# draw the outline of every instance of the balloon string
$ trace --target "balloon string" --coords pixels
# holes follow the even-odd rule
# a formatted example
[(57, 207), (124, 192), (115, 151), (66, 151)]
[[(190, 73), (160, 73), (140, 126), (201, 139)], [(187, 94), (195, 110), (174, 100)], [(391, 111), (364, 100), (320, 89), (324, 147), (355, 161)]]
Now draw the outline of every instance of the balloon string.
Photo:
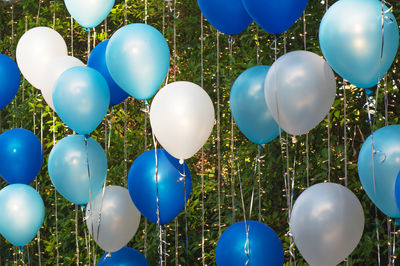
[[(55, 187), (53, 185), (54, 196), (55, 214), (55, 225), (56, 249), (56, 262), (58, 266), (59, 264), (59, 247), (58, 228), (58, 208), (57, 191)], [(56, 118), (54, 110), (53, 109), (52, 115), (53, 117), (52, 122), (53, 146), (54, 146), (56, 142), (55, 131), (56, 130), (55, 123)], [(42, 124), (43, 122), (43, 118), (41, 122)]]
[(261, 184), (260, 186), (261, 178), (261, 168), (260, 163), (261, 165), (261, 159), (265, 156), (261, 156), (261, 150), (263, 147), (262, 145), (258, 145), (257, 150), (257, 156), (255, 157), (254, 166), (254, 176), (255, 176), (252, 189), (252, 194), (250, 199), (249, 218), (250, 219), (251, 219), (254, 200), (255, 188), (255, 184), (258, 183), (258, 221), (261, 221)]
[(71, 45), (71, 56), (74, 56), (74, 20), (72, 16), (70, 18), (70, 25), (71, 29), (70, 29)]
[[(220, 213), (221, 203), (220, 194), (221, 172), (221, 132), (221, 128), (220, 99), (220, 93), (219, 89), (220, 85), (220, 75), (219, 58), (220, 54), (219, 35), (219, 31), (217, 31), (217, 93), (217, 133), (218, 165), (218, 187), (219, 191), (218, 195), (219, 217), (219, 236), (221, 236), (221, 220)], [(236, 218), (235, 199), (235, 163), (235, 155), (234, 124), (234, 120), (232, 115), (231, 117), (231, 137), (230, 141), (232, 166), (231, 167), (231, 188), (232, 220), (232, 224), (235, 223)], [(232, 73), (233, 51), (234, 39), (230, 36), (228, 40), (229, 52), (229, 78), (231, 84), (232, 82)]]
[(53, 27), (52, 25), (53, 30), (55, 29), (56, 19), (56, 0), (53, 0)]
[(127, 184), (128, 169), (127, 158), (127, 121), (128, 117), (127, 110), (127, 103), (128, 99), (124, 101), (124, 108), (123, 106), (124, 114), (124, 136), (123, 140), (124, 156), (124, 178), (125, 188)]
[[(91, 176), (89, 160), (88, 144), (88, 140), (89, 136), (85, 134), (84, 138), (86, 157), (87, 170), (89, 185), (89, 204), (90, 210), (93, 210), (92, 205), (91, 180)], [(89, 266), (90, 266), (90, 240), (89, 238), (89, 243), (86, 242), (88, 242), (86, 238), (86, 230), (84, 229), (86, 245), (87, 250), (89, 259)], [(92, 221), (91, 226), (91, 232), (94, 232), (94, 226)], [(86, 217), (85, 216), (83, 212), (84, 208), (82, 205), (82, 217)], [(91, 215), (91, 213), (88, 214)]]
[(256, 62), (258, 66), (260, 63), (260, 40), (259, 31), (259, 27), (256, 23)]
[(42, 0), (38, 0), (38, 9), (36, 19), (36, 27), (39, 26), (39, 20), (40, 14), (41, 4)]
[(88, 28), (86, 29), (88, 34), (87, 41), (87, 60), (89, 60), (89, 58), (91, 47), (91, 39), (90, 28)]
[(189, 261), (189, 244), (188, 225), (188, 218), (187, 205), (186, 186), (186, 179), (185, 166), (186, 165), (182, 164), (183, 170), (183, 176), (182, 176), (184, 184), (184, 209), (185, 225), (185, 229), (186, 247), (186, 261)]
[[(205, 218), (204, 197), (205, 197), (204, 192), (204, 151), (202, 147), (201, 152), (201, 204), (202, 220), (201, 251), (202, 265), (204, 266), (205, 264)], [(201, 87), (204, 88), (204, 17), (202, 13), (201, 14), (200, 20), (201, 30), (201, 39), (200, 37), (201, 45)], [(217, 96), (217, 106), (218, 104), (218, 99), (219, 97)], [(217, 118), (217, 128), (218, 126), (218, 116)], [(217, 89), (217, 93), (218, 95), (218, 87)], [(217, 133), (217, 139), (218, 137), (218, 131)], [(218, 106), (217, 109), (218, 111)], [(217, 142), (218, 144), (218, 139)]]
[(147, 24), (148, 12), (148, 0), (145, 0), (145, 10), (144, 17), (145, 15), (144, 20), (145, 24)]
[[(144, 112), (144, 152), (148, 151), (147, 150), (147, 124), (149, 113), (149, 105), (147, 101), (147, 99), (144, 103), (144, 109), (140, 110)], [(147, 218), (145, 218), (144, 225), (144, 256), (147, 257), (147, 232), (148, 222)]]
[(76, 259), (77, 257), (76, 262), (77, 266), (79, 266), (79, 249), (78, 232), (78, 205), (75, 205), (75, 234), (76, 250)]
[[(85, 246), (88, 253), (89, 262), (89, 266), (90, 266), (90, 241), (88, 241), (88, 237), (85, 229), (84, 228), (84, 232)], [(84, 210), (84, 206), (82, 205), (81, 207), (82, 217), (84, 217), (84, 222), (86, 218), (85, 217)]]
[(127, 0), (125, 0), (124, 3), (124, 25), (127, 25)]
[(306, 175), (307, 187), (311, 186), (310, 185), (309, 168), (309, 134), (307, 131), (306, 136), (306, 145), (305, 143), (306, 147)]
[(330, 118), (330, 112), (328, 112), (327, 117), (327, 150), (328, 156), (327, 160), (328, 172), (328, 177), (327, 175), (328, 182), (331, 182), (331, 155), (330, 138), (330, 125), (331, 127)]

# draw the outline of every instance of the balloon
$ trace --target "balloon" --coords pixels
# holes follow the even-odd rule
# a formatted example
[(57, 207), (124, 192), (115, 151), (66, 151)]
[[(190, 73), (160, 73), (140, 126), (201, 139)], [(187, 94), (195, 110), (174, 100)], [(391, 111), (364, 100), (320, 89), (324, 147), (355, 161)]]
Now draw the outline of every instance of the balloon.
[[(341, 76), (360, 88), (369, 88), (375, 85), (385, 74), (394, 60), (398, 48), (399, 36), (398, 26), (394, 16), (382, 2), (377, 0), (347, 0), (345, 1), (339, 1), (332, 5), (325, 14), (320, 24), (319, 35), (320, 46), (324, 56), (332, 68)], [(386, 13), (382, 22), (382, 7)]]
[(4, 108), (13, 100), (17, 93), (19, 88), (20, 82), (20, 73), (18, 68), (16, 64), (8, 55), (0, 54), (0, 110)]
[(82, 26), (86, 28), (93, 28), (100, 24), (103, 20), (107, 17), (114, 5), (115, 0), (87, 0), (83, 1), (79, 0), (64, 0), (65, 4), (68, 11), (75, 20)]
[[(246, 231), (245, 222), (241, 221), (234, 224), (227, 228), (222, 234), (218, 241), (216, 251), (216, 264), (219, 266), (234, 266), (247, 265), (246, 262), (250, 265), (268, 265), (279, 266), (283, 265), (284, 259), (284, 251), (280, 239), (272, 229), (266, 225), (262, 223), (254, 221), (247, 221), (246, 224), (248, 228), (248, 246), (246, 244)], [(246, 255), (246, 250), (248, 247), (249, 255)]]
[(93, 201), (88, 203), (86, 210), (86, 223), (90, 233), (97, 244), (105, 251), (112, 252), (119, 250), (128, 243), (135, 234), (139, 226), (140, 220), (140, 214), (133, 203), (130, 197), (127, 189), (119, 186), (106, 186), (104, 193), (99, 193)]
[(7, 186), (0, 191), (0, 232), (7, 240), (15, 246), (21, 247), (26, 245), (34, 238), (41, 227), (44, 219), (45, 210), (43, 200), (37, 191), (28, 185), (22, 184), (12, 184)]
[(93, 68), (100, 72), (103, 76), (107, 82), (110, 92), (110, 105), (116, 105), (120, 103), (126, 99), (129, 95), (123, 90), (118, 86), (112, 78), (107, 67), (106, 62), (106, 50), (109, 39), (100, 43), (91, 51), (88, 62), (88, 66)]
[[(85, 144), (85, 137), (81, 135), (71, 135), (59, 140), (50, 152), (48, 163), (48, 170), (51, 181), (59, 193), (71, 202), (79, 205), (86, 204), (89, 200), (94, 198), (101, 189), (104, 183), (107, 172), (107, 159), (104, 151), (98, 142), (89, 137), (87, 139), (87, 148)], [(90, 176), (87, 175), (90, 170)]]
[(111, 253), (111, 256), (108, 256), (108, 253), (105, 253), (100, 259), (97, 265), (98, 266), (112, 266), (110, 265), (117, 266), (149, 266), (149, 263), (143, 255), (138, 251), (132, 248), (127, 247), (123, 247), (123, 248), (115, 252)]
[(161, 33), (153, 27), (145, 24), (136, 23), (127, 25), (117, 30), (112, 36), (107, 46), (106, 53), (106, 63), (109, 71), (112, 77), (118, 85), (130, 95), (139, 100), (146, 100), (152, 97), (162, 84), (169, 70), (170, 58), (170, 54), (168, 45), (165, 39)]
[(230, 35), (234, 35), (240, 33), (246, 29), (250, 24), (252, 22), (252, 18), (248, 14), (243, 5), (241, 0), (198, 0), (198, 4), (205, 18), (218, 30), (223, 33)]
[(322, 265), (333, 266), (338, 264), (346, 258), (355, 248), (358, 244), (363, 234), (364, 222), (364, 215), (362, 207), (356, 196), (348, 189), (341, 185), (333, 183), (320, 183), (307, 188), (298, 198), (295, 203), (292, 210), (290, 224), (295, 244), (304, 258), (311, 266), (318, 265)]
[(42, 83), (42, 79), (47, 63), (59, 56), (67, 56), (67, 47), (65, 42), (61, 35), (53, 29), (46, 27), (35, 27), (24, 33), (17, 44), (16, 53), (16, 58), (18, 66), (24, 76), (34, 87), (39, 88)]
[(265, 78), (269, 70), (269, 66), (255, 66), (244, 71), (235, 81), (232, 87), (230, 95), (230, 105), (232, 114), (237, 125), (241, 131), (245, 134), (247, 138), (257, 144), (264, 144), (276, 138), (279, 134), (279, 128), (267, 106), (264, 95), (264, 86)]
[(265, 97), (269, 110), (282, 129), (291, 134), (296, 135), (304, 134), (319, 124), (328, 113), (334, 101), (336, 93), (336, 82), (333, 72), (327, 63), (319, 56), (313, 53), (305, 51), (293, 51), (282, 56), (273, 64), (268, 72), (265, 82)]
[(12, 184), (18, 183), (29, 184), (33, 181), (41, 169), (43, 158), (41, 144), (38, 138), (31, 131), (20, 128), (12, 129), (6, 131), (0, 135), (0, 175), (7, 183)]
[(368, 196), (379, 209), (388, 216), (394, 218), (400, 218), (400, 212), (396, 204), (395, 191), (395, 184), (400, 168), (400, 125), (391, 125), (379, 129), (366, 139), (359, 153), (358, 162), (358, 171), (361, 183)]
[(249, 15), (253, 18), (253, 20), (267, 32), (272, 34), (276, 34), (283, 33), (292, 26), (301, 15), (305, 9), (307, 4), (308, 0), (281, 0), (277, 1), (265, 0), (242, 0), (242, 2)]
[[(165, 150), (159, 149), (157, 153), (158, 192), (159, 198), (159, 216), (160, 220), (159, 224), (166, 224), (173, 220), (182, 210), (185, 205), (185, 193), (186, 195), (186, 201), (189, 199), (192, 185), (190, 171), (186, 163), (180, 165), (178, 160), (167, 153)], [(130, 195), (135, 205), (144, 216), (152, 222), (157, 224), (157, 184), (155, 174), (156, 169), (155, 150), (150, 150), (139, 156), (133, 163), (130, 169), (128, 177), (128, 187)], [(181, 174), (186, 174), (185, 181)]]
[(107, 83), (101, 74), (96, 70), (89, 67), (74, 67), (63, 72), (54, 85), (53, 94), (53, 100), (55, 109), (60, 118), (72, 129), (79, 134), (90, 134), (100, 124), (107, 112), (110, 100), (110, 94)]
[(181, 159), (186, 159), (192, 156), (204, 145), (211, 133), (214, 123), (214, 109), (212, 101), (206, 92), (199, 86), (193, 83), (184, 81), (170, 83), (158, 92), (153, 100), (150, 111), (150, 120), (152, 129), (157, 139), (166, 151), (176, 158)]

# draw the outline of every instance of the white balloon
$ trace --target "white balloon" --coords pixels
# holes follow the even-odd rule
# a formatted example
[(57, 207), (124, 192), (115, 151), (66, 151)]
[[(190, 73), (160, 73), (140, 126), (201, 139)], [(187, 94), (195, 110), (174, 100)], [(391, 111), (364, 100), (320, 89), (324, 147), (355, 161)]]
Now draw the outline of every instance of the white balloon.
[(294, 51), (281, 56), (270, 68), (266, 77), (264, 91), (267, 104), (272, 115), (282, 129), (288, 133), (295, 135), (300, 135), (306, 133), (320, 123), (328, 113), (334, 101), (336, 93), (336, 83), (334, 74), (328, 63), (319, 56), (313, 53), (305, 51)]
[(16, 53), (16, 60), (19, 68), (26, 79), (36, 88), (40, 88), (41, 82), (46, 65), (53, 59), (59, 56), (67, 56), (67, 47), (65, 42), (61, 35), (53, 29), (46, 27), (35, 27), (24, 33), (17, 44)]
[(181, 160), (189, 158), (195, 154), (204, 144), (210, 135), (214, 124), (215, 116), (213, 104), (208, 94), (199, 86), (193, 83), (184, 81), (169, 83), (157, 93), (152, 103), (150, 111), (150, 118), (151, 126), (156, 137), (165, 150), (173, 156)]

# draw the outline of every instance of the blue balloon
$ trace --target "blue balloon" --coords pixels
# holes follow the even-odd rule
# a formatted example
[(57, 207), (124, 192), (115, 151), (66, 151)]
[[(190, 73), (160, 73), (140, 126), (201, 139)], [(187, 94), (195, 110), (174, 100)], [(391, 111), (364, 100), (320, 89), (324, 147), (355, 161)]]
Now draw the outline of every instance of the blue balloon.
[(73, 130), (78, 133), (83, 135), (91, 133), (100, 124), (107, 112), (110, 101), (110, 92), (106, 81), (102, 75), (95, 69), (88, 67), (82, 67), (73, 67), (63, 72), (54, 85), (53, 94), (53, 99), (55, 110), (64, 123), (65, 123)]
[(19, 88), (20, 82), (20, 73), (19, 69), (17, 65), (8, 55), (0, 54), (0, 110), (4, 108), (13, 100), (17, 93)]
[(347, 0), (345, 1), (338, 1), (330, 7), (324, 16), (321, 22), (319, 32), (319, 40), (322, 52), (328, 63), (339, 75), (358, 87), (366, 89), (374, 86), (385, 74), (394, 60), (398, 48), (399, 38), (399, 32), (397, 23), (395, 18), (385, 5), (383, 5), (386, 13), (383, 19), (383, 33), (382, 30), (382, 5), (381, 1), (375, 0)]
[(107, 67), (106, 62), (106, 50), (109, 40), (105, 40), (97, 45), (91, 52), (88, 61), (87, 65), (95, 69), (101, 73), (107, 82), (110, 92), (110, 105), (116, 105), (120, 103), (126, 99), (129, 95), (125, 91), (120, 88), (112, 78)]
[(363, 187), (368, 196), (379, 209), (388, 216), (394, 218), (400, 218), (400, 212), (396, 204), (395, 191), (395, 184), (400, 168), (400, 125), (391, 125), (379, 129), (366, 139), (360, 151), (358, 159), (358, 172)]
[(107, 252), (100, 259), (97, 265), (98, 266), (149, 266), (149, 263), (143, 255), (138, 251), (132, 248), (127, 247), (123, 247), (123, 248), (115, 252), (112, 252), (110, 256)]
[(234, 35), (240, 33), (246, 29), (250, 24), (252, 22), (252, 18), (248, 14), (243, 5), (241, 0), (198, 0), (198, 4), (205, 18), (218, 30), (223, 33), (230, 35)]
[[(160, 224), (166, 224), (173, 220), (182, 210), (185, 204), (185, 186), (186, 188), (186, 200), (189, 200), (192, 185), (190, 172), (187, 164), (181, 165), (178, 159), (174, 158), (163, 149), (157, 149), (159, 204), (159, 208)], [(148, 219), (153, 223), (157, 223), (157, 185), (155, 175), (156, 165), (154, 149), (141, 154), (133, 163), (128, 174), (128, 190), (133, 201), (138, 210)], [(187, 175), (184, 182), (182, 174)]]
[(31, 131), (20, 128), (12, 129), (6, 131), (0, 135), (0, 175), (7, 183), (12, 184), (18, 183), (29, 184), (35, 179), (41, 168), (43, 160), (43, 155), (40, 141)]
[(168, 45), (164, 37), (158, 30), (151, 26), (144, 24), (137, 23), (127, 25), (117, 30), (112, 36), (107, 46), (106, 55), (106, 63), (112, 77), (118, 85), (130, 95), (139, 100), (146, 100), (152, 97), (162, 84), (169, 70), (170, 58), (170, 53)]
[(37, 191), (28, 185), (22, 184), (13, 184), (3, 188), (0, 192), (0, 233), (11, 243), (15, 246), (21, 247), (29, 243), (34, 238), (41, 227), (44, 219), (45, 210), (43, 200)]
[[(71, 135), (60, 140), (53, 148), (50, 153), (48, 163), (48, 170), (51, 181), (59, 193), (71, 202), (80, 205), (86, 204), (91, 199), (93, 199), (102, 188), (107, 174), (107, 159), (105, 153), (100, 144), (91, 138), (86, 138), (87, 142), (87, 148), (85, 142), (85, 137), (81, 135)], [(88, 172), (90, 170), (90, 177)]]
[(254, 221), (247, 221), (248, 233), (248, 247), (249, 255), (246, 254), (246, 229), (244, 221), (242, 221), (234, 224), (227, 228), (222, 234), (218, 241), (216, 251), (216, 265), (221, 266), (266, 265), (277, 266), (283, 265), (284, 259), (284, 251), (280, 240), (276, 233), (268, 226), (262, 223)]
[(277, 1), (271, 0), (242, 0), (244, 6), (248, 13), (253, 19), (256, 23), (269, 33), (274, 34), (279, 34), (284, 32), (292, 26), (301, 15), (305, 9), (307, 4), (308, 0), (281, 0)]
[(279, 127), (272, 116), (266, 104), (264, 93), (264, 85), (266, 76), (270, 67), (268, 66), (256, 66), (246, 70), (235, 80), (230, 93), (230, 105), (232, 114), (237, 125), (246, 137), (257, 144), (264, 144), (276, 138), (279, 134)]

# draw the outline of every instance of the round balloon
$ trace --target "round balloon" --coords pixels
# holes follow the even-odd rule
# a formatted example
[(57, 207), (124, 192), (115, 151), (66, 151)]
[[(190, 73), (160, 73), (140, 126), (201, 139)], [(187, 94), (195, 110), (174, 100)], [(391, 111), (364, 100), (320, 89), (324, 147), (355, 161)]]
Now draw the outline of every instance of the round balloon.
[(100, 72), (103, 76), (107, 82), (110, 92), (110, 105), (116, 105), (120, 103), (126, 99), (129, 95), (123, 90), (118, 86), (112, 78), (107, 67), (106, 62), (106, 50), (109, 40), (107, 40), (98, 44), (91, 52), (88, 61), (88, 66), (93, 68)]
[(98, 142), (88, 137), (86, 146), (84, 135), (72, 135), (59, 140), (51, 151), (49, 156), (48, 165), (48, 170), (51, 181), (59, 193), (71, 202), (79, 205), (86, 204), (89, 200), (94, 198), (101, 189), (104, 183), (107, 172), (107, 159), (104, 151)]
[(279, 134), (279, 128), (267, 106), (264, 95), (264, 82), (270, 66), (256, 66), (246, 70), (235, 80), (230, 93), (230, 105), (232, 114), (237, 125), (247, 138), (257, 144), (264, 144), (276, 138)]
[(127, 247), (123, 247), (123, 248), (115, 252), (112, 252), (109, 256), (109, 253), (105, 253), (100, 259), (97, 265), (98, 266), (111, 266), (109, 265), (118, 266), (149, 266), (149, 263), (143, 255), (138, 251), (132, 248)]
[(157, 182), (155, 174), (156, 168), (156, 155), (157, 157), (158, 195), (159, 201), (159, 224), (166, 224), (173, 220), (182, 210), (185, 205), (185, 194), (186, 196), (186, 201), (189, 199), (192, 185), (190, 172), (187, 164), (181, 165), (177, 159), (168, 154), (165, 150), (160, 149), (155, 152), (155, 150), (148, 151), (139, 156), (133, 163), (130, 169), (128, 177), (128, 187), (130, 195), (135, 205), (144, 216), (152, 222), (157, 224), (158, 219), (157, 214)]
[(150, 120), (153, 131), (157, 139), (166, 151), (176, 158), (181, 159), (186, 159), (192, 156), (204, 145), (211, 133), (214, 123), (214, 109), (213, 104), (208, 94), (199, 86), (193, 83), (184, 81), (170, 83), (158, 92), (153, 101), (150, 110)]
[[(324, 16), (320, 24), (319, 35), (320, 46), (324, 56), (332, 68), (341, 76), (360, 88), (369, 88), (377, 84), (387, 71), (394, 60), (398, 48), (399, 36), (398, 26), (394, 16), (382, 2), (377, 0), (347, 0), (345, 1), (338, 1), (330, 7)], [(385, 13), (382, 16), (382, 6)]]
[(19, 88), (20, 82), (20, 73), (16, 63), (8, 56), (0, 53), (0, 110), (4, 108), (13, 100), (17, 93)]
[(104, 250), (108, 252), (114, 252), (119, 250), (129, 242), (135, 234), (140, 224), (140, 214), (133, 203), (130, 197), (127, 189), (119, 186), (107, 186), (104, 191), (104, 193), (99, 193), (93, 201), (88, 203), (86, 210), (86, 223), (89, 231), (96, 243)]
[(87, 1), (75, 0), (64, 0), (66, 7), (68, 11), (75, 20), (82, 26), (86, 28), (93, 28), (100, 24), (103, 20), (107, 17), (114, 5), (115, 0), (91, 0)]
[(306, 133), (320, 123), (327, 115), (334, 101), (336, 93), (336, 82), (333, 72), (327, 63), (319, 56), (313, 53), (305, 51), (294, 51), (281, 56), (271, 67), (266, 77), (265, 84), (265, 97), (269, 110), (282, 129), (288, 133), (294, 135), (300, 135)]
[(33, 181), (41, 169), (43, 158), (41, 143), (37, 137), (31, 131), (20, 128), (12, 129), (6, 131), (0, 135), (0, 175), (7, 183), (12, 184), (18, 183), (29, 184)]
[(55, 109), (60, 118), (73, 130), (80, 134), (89, 134), (99, 125), (107, 113), (110, 101), (110, 94), (107, 83), (102, 75), (96, 70), (89, 67), (73, 67), (63, 72), (54, 85), (53, 94), (53, 100)]
[(119, 86), (129, 94), (135, 98), (141, 100), (146, 100), (152, 97), (162, 84), (169, 70), (170, 58), (170, 54), (168, 45), (165, 39), (161, 33), (153, 27), (146, 24), (135, 23), (137, 24), (130, 24), (119, 29), (113, 34), (107, 46), (106, 53), (106, 63), (109, 71), (112, 77)]
[(294, 205), (291, 213), (290, 226), (296, 246), (306, 261), (311, 265), (336, 265), (343, 261), (357, 246), (363, 234), (364, 222), (364, 215), (362, 207), (356, 196), (348, 189), (341, 185), (333, 183), (319, 183), (308, 188), (299, 196)]
[[(216, 265), (221, 266), (259, 265), (283, 266), (284, 261), (284, 252), (281, 241), (275, 232), (268, 226), (262, 223), (254, 221), (241, 221), (230, 226), (224, 231), (218, 241), (216, 251)], [(246, 231), (246, 224), (248, 229), (248, 242), (247, 244)]]
[(37, 191), (28, 185), (22, 184), (13, 184), (3, 188), (0, 192), (0, 213), (2, 214), (0, 218), (0, 232), (12, 245), (21, 247), (26, 245), (34, 238), (41, 227), (44, 219), (45, 211), (43, 200)]

